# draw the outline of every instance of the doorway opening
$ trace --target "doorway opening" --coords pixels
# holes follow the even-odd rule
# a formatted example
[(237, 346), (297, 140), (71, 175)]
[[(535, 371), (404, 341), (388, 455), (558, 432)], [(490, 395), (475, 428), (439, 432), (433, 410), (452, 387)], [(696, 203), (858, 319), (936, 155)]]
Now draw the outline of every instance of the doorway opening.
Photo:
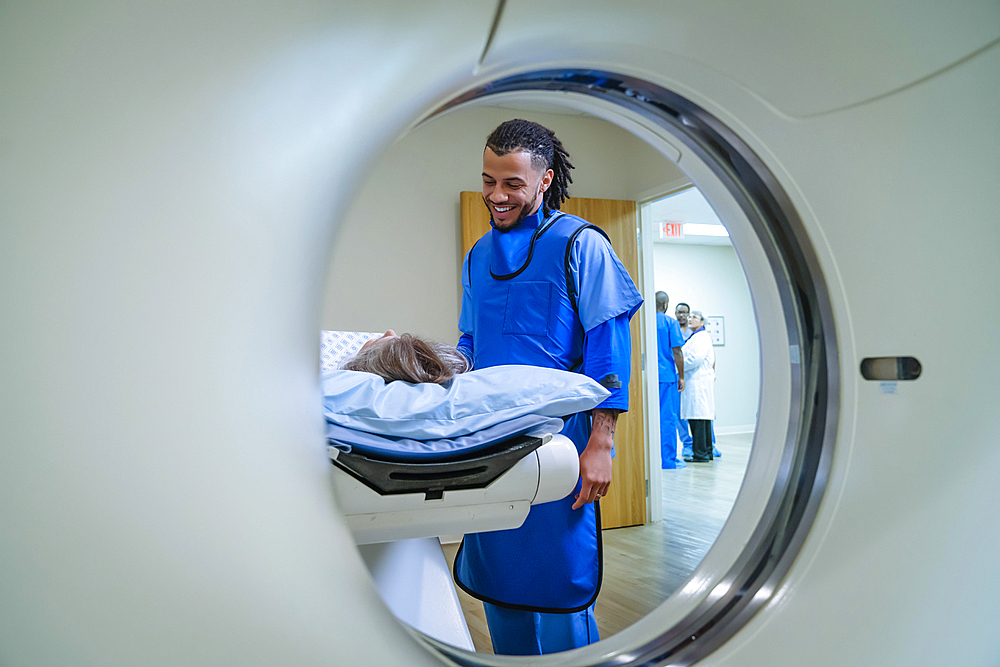
[[(606, 565), (609, 582), (635, 582), (641, 576), (642, 584), (623, 594), (614, 584), (606, 589), (607, 598), (619, 607), (619, 614), (608, 622), (634, 620), (626, 612), (647, 614), (685, 584), (709, 551), (729, 517), (742, 486), (754, 439), (760, 386), (757, 324), (747, 280), (727, 229), (703, 194), (692, 184), (640, 204), (641, 230), (652, 242), (644, 245), (644, 262), (651, 264), (656, 299), (667, 297), (665, 318), (675, 318), (684, 341), (692, 334), (686, 317), (694, 310), (704, 314), (712, 351), (713, 462), (695, 464), (690, 429), (679, 413), (680, 396), (673, 396), (680, 388), (671, 372), (670, 321), (657, 315), (657, 348), (647, 358), (658, 360), (659, 390), (648, 392), (659, 398), (659, 412), (648, 411), (658, 422), (659, 442), (650, 442), (653, 465), (649, 469), (651, 503), (658, 503), (660, 511), (656, 522), (605, 533)], [(691, 347), (682, 343), (681, 356), (693, 357)], [(645, 559), (633, 559), (637, 554), (649, 554)], [(660, 464), (655, 466), (657, 450)]]

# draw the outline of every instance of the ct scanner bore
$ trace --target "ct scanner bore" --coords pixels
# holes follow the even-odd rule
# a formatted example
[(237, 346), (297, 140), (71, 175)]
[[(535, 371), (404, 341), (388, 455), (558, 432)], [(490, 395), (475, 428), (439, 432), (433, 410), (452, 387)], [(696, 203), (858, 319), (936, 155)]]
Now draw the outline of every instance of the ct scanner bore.
[[(691, 643), (646, 621), (590, 649), (545, 659), (535, 664), (649, 664), (657, 660), (714, 665), (995, 664), (1000, 587), (992, 571), (999, 551), (995, 384), (1000, 352), (987, 336), (970, 337), (961, 355), (948, 355), (922, 304), (942, 302), (996, 327), (997, 272), (974, 270), (995, 263), (1000, 157), (1000, 15), (995, 2), (903, 9), (863, 4), (819, 8), (775, 2), (720, 8), (709, 3), (603, 8), (566, 2), (489, 4), (410, 6), (372, 1), (361, 10), (347, 3), (245, 3), (239, 11), (205, 5), (4, 5), (0, 10), (0, 90), (0, 164), (4, 446), (0, 455), (0, 661), (6, 664), (439, 664), (450, 660), (407, 635), (378, 601), (330, 496), (316, 410), (316, 309), (331, 218), (342, 208), (359, 171), (404, 126), (462, 91), (514, 82), (529, 72), (556, 72), (543, 85), (565, 86), (558, 72), (614, 72), (604, 97), (672, 90), (647, 113), (734, 183), (772, 173), (775, 183), (729, 190), (746, 214), (769, 253), (790, 334), (799, 341), (800, 381), (789, 396), (822, 399), (798, 407), (772, 517), (790, 533), (765, 525), (714, 600), (711, 590), (683, 630), (703, 631)], [(919, 380), (886, 388), (859, 378), (860, 358), (912, 356), (923, 366)], [(964, 221), (971, 235), (928, 237), (951, 219)], [(938, 462), (943, 441), (961, 446), (961, 456)], [(501, 662), (460, 654), (464, 664)]]

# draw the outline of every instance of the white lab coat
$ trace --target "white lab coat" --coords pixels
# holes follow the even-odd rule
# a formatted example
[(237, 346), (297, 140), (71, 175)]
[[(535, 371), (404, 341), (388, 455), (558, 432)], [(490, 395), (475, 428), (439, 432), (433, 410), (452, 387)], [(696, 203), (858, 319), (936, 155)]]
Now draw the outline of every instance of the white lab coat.
[(714, 388), (715, 373), (713, 368), (715, 361), (714, 351), (710, 334), (706, 330), (702, 329), (692, 335), (682, 348), (684, 360), (684, 378), (685, 388), (681, 394), (680, 409), (680, 419), (702, 419), (715, 420)]

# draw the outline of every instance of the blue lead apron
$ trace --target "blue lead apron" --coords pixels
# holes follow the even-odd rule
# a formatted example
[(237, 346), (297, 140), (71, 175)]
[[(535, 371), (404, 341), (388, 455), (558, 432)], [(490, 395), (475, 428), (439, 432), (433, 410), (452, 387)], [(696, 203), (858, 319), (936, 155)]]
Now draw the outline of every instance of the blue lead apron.
[[(581, 362), (584, 334), (576, 308), (573, 280), (568, 267), (572, 242), (585, 227), (603, 232), (584, 220), (557, 212), (540, 223), (532, 235), (524, 264), (512, 271), (498, 274), (491, 270), (492, 249), (489, 241), (492, 231), (481, 239), (469, 253), (466, 278), (474, 296), (471, 300), (471, 324), (474, 331), (474, 368), (483, 368), (504, 364), (523, 364), (577, 371)], [(561, 500), (532, 506), (523, 526), (515, 529), (466, 535), (456, 558), (454, 576), (458, 585), (469, 594), (491, 604), (517, 610), (547, 613), (573, 613), (588, 608), (597, 599), (602, 579), (602, 551), (599, 510), (596, 503), (571, 510), (580, 486), (579, 479), (574, 493)], [(589, 439), (592, 419), (584, 412), (569, 417), (562, 431), (582, 453)]]

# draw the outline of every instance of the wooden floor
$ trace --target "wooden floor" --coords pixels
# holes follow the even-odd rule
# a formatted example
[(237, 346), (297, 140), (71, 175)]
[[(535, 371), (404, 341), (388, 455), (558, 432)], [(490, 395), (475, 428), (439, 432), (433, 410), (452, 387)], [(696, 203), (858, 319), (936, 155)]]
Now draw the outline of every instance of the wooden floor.
[[(663, 521), (636, 527), (604, 530), (604, 584), (596, 605), (596, 614), (601, 636), (608, 637), (631, 625), (658, 606), (685, 581), (704, 556), (720, 531), (729, 514), (743, 479), (753, 434), (717, 435), (717, 445), (723, 456), (708, 464), (688, 463), (687, 468), (662, 471)], [(481, 603), (459, 589), (459, 595), (477, 652), (493, 653)], [(443, 546), (449, 565), (453, 564), (458, 544)]]

